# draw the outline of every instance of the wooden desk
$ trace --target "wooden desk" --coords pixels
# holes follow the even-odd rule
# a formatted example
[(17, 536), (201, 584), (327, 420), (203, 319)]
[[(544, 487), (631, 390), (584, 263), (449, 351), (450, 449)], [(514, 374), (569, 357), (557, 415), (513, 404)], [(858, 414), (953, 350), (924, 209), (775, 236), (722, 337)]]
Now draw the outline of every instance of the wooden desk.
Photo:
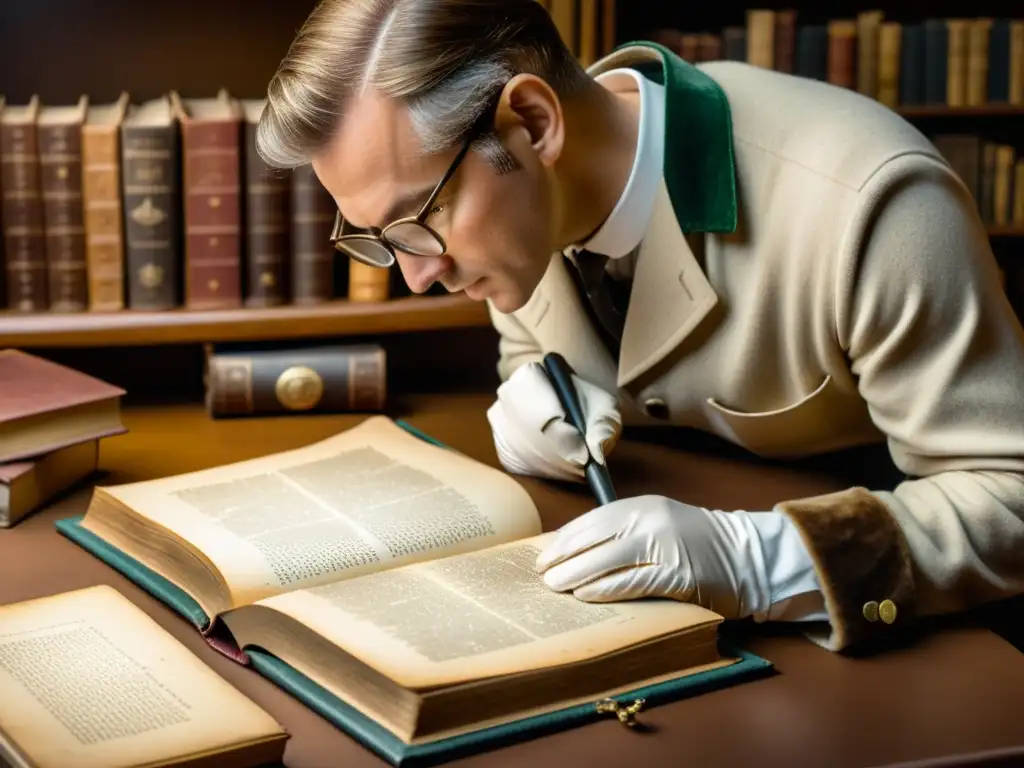
[[(589, 768), (633, 766), (867, 766), (1013, 748), (1024, 762), (1024, 655), (987, 629), (960, 626), (921, 639), (915, 647), (860, 660), (832, 654), (778, 628), (751, 628), (749, 648), (776, 663), (778, 675), (660, 707), (645, 715), (655, 732), (637, 734), (610, 720), (458, 761), (465, 766), (580, 764)], [(83, 487), (11, 530), (0, 531), (0, 604), (101, 583), (113, 584), (227, 679), (275, 716), (293, 735), (285, 754), (290, 768), (321, 766), (383, 766), (381, 761), (266, 680), (214, 653), (183, 620), (54, 531), (53, 520), (84, 511), (91, 491)], [(358, 423), (360, 416), (309, 417), (212, 421), (196, 406), (129, 410), (125, 417), (131, 433), (105, 441), (101, 454), (104, 483), (124, 482), (187, 471), (299, 446)], [(616, 448), (611, 467), (620, 496), (659, 491), (698, 504), (763, 510), (782, 497), (834, 490), (847, 481), (831, 473), (773, 467), (733, 457), (688, 451), (626, 440)], [(485, 413), (490, 395), (413, 399), (399, 415), (455, 448), (497, 466)], [(591, 506), (586, 490), (523, 479), (537, 501), (549, 530)]]

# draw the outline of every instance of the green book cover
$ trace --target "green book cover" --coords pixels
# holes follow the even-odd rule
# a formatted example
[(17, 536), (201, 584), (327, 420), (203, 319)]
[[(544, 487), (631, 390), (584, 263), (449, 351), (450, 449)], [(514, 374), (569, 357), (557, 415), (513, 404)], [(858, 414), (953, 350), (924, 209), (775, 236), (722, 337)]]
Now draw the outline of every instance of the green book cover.
[[(82, 515), (56, 521), (59, 532), (145, 590), (194, 625), (216, 649), (240, 663), (246, 664), (394, 766), (431, 765), (614, 716), (598, 711), (594, 704), (579, 705), (494, 726), (427, 744), (409, 745), (280, 659), (259, 648), (248, 647), (241, 651), (226, 638), (219, 635), (201, 606), (180, 588), (125, 553), (80, 526)], [(637, 689), (614, 698), (625, 706), (637, 698), (645, 699), (645, 708), (761, 677), (773, 671), (771, 662), (741, 649), (723, 648), (723, 656), (738, 659), (730, 665)], [(402, 422), (397, 422), (414, 434), (439, 445), (436, 441)]]

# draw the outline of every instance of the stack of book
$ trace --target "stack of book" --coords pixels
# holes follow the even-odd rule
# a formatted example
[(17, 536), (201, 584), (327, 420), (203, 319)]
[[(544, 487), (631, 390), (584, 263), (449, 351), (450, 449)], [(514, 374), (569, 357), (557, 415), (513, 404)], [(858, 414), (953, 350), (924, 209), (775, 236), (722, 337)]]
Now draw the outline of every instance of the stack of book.
[(98, 467), (99, 440), (128, 431), (121, 421), (120, 402), (125, 390), (80, 372), (18, 350), (0, 350), (0, 528), (11, 527), (54, 497), (93, 473)]

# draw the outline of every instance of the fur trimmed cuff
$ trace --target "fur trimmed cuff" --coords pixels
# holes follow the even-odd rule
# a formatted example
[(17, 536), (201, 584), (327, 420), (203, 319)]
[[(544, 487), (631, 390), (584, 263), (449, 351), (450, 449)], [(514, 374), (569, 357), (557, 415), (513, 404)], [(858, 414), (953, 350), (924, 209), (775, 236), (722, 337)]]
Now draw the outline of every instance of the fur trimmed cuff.
[(830, 619), (831, 633), (822, 635), (809, 634), (810, 638), (827, 649), (837, 651), (882, 637), (911, 621), (915, 611), (913, 571), (909, 548), (897, 523), (883, 502), (863, 487), (855, 487), (843, 491), (779, 503), (775, 507), (795, 524), (812, 558)]

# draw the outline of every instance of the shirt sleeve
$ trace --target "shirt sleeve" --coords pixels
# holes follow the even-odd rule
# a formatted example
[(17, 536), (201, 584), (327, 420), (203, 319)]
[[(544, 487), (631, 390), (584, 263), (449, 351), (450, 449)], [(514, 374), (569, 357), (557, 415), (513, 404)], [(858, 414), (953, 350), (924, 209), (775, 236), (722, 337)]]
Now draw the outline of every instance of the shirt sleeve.
[(858, 233), (862, 243), (842, 267), (836, 285), (837, 334), (873, 420), (885, 435), (894, 463), (907, 477), (890, 492), (858, 487), (816, 497), (790, 500), (775, 506), (795, 524), (813, 560), (829, 619), (826, 632), (813, 638), (832, 651), (872, 641), (925, 615), (958, 611), (1023, 592), (1024, 579), (1024, 332), (1003, 290), (989, 240), (970, 193), (945, 164), (921, 156), (891, 161), (905, 170), (888, 170), (889, 181), (863, 193), (875, 197)]

